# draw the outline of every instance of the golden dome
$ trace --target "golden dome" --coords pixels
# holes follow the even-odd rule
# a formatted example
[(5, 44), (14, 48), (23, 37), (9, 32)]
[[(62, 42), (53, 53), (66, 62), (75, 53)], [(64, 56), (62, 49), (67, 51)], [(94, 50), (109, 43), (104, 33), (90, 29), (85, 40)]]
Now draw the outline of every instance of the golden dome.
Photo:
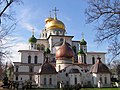
[(49, 17), (45, 19), (45, 21), (46, 23), (51, 21), (54, 20), (53, 18)]
[(65, 30), (65, 26), (64, 23), (59, 20), (55, 19), (53, 19), (53, 18), (49, 20), (49, 23), (47, 19), (45, 20), (47, 20), (46, 25), (46, 29), (53, 29), (57, 28)]

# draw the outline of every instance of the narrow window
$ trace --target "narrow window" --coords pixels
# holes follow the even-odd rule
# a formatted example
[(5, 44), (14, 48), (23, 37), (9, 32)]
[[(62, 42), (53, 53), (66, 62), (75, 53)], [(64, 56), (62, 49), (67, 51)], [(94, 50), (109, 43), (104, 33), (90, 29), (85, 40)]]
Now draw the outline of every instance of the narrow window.
[(30, 80), (32, 80), (32, 76), (30, 76)]
[(44, 78), (44, 85), (46, 85), (46, 78)]
[(18, 72), (18, 66), (16, 66), (16, 72)]
[(100, 77), (100, 81), (102, 82), (102, 77)]
[(52, 78), (49, 78), (49, 84), (52, 85)]
[(31, 63), (31, 56), (29, 54), (28, 59), (28, 63)]
[(59, 70), (60, 72), (61, 67), (59, 64)]
[(105, 80), (105, 84), (107, 84), (107, 77), (105, 77), (104, 80)]
[(37, 61), (38, 57), (36, 56), (34, 57), (35, 61), (35, 64), (37, 64)]
[(16, 80), (18, 80), (18, 76), (16, 76)]
[(30, 67), (29, 70), (29, 72), (33, 72), (33, 67)]
[(77, 84), (77, 78), (75, 76), (75, 84)]
[(92, 57), (92, 64), (95, 64), (95, 57)]

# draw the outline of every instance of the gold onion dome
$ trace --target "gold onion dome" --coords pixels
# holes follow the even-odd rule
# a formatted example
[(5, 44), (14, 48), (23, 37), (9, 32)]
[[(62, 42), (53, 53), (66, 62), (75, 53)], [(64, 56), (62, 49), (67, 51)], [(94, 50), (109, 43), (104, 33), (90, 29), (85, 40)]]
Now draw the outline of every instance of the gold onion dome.
[(45, 21), (46, 23), (51, 21), (54, 20), (53, 18), (49, 17), (45, 19)]
[(46, 20), (45, 18), (46, 25), (46, 29), (56, 29), (56, 28), (60, 29), (65, 30), (65, 26), (64, 23), (59, 20), (51, 18), (47, 18)]
[(65, 42), (67, 41), (64, 41), (62, 45), (56, 52), (56, 59), (64, 60), (65, 59), (70, 59), (74, 57), (74, 52), (70, 46)]

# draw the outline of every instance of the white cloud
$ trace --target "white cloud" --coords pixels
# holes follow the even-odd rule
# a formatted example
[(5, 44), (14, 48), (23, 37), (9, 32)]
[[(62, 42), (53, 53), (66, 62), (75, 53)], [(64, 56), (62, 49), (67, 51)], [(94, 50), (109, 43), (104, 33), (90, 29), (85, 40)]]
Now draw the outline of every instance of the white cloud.
[(28, 44), (26, 43), (18, 42), (15, 46), (11, 47), (12, 57), (11, 61), (12, 60), (14, 62), (20, 62), (20, 55), (18, 51), (21, 50), (27, 50), (28, 48)]

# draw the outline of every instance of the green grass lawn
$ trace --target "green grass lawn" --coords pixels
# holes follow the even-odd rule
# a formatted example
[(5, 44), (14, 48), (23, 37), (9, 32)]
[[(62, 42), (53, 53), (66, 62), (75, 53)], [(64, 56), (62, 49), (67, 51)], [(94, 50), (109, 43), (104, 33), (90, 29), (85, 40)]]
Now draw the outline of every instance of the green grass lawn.
[(81, 88), (83, 89), (79, 89), (82, 90), (120, 90), (120, 88)]

